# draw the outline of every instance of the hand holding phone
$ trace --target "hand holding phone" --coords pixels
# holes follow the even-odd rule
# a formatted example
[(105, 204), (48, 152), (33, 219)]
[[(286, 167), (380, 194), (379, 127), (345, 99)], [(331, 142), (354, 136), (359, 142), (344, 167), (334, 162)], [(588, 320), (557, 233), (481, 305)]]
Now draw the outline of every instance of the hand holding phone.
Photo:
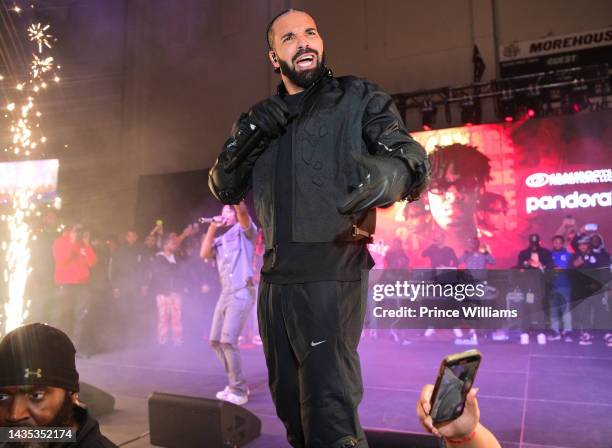
[(477, 389), (471, 389), (482, 355), (476, 350), (470, 350), (465, 352), (448, 356), (442, 360), (435, 386), (427, 385), (423, 387), (420, 400), (417, 404), (417, 414), (424, 427), (438, 437), (457, 438), (470, 434), (479, 423), (480, 414), (476, 397)]
[(155, 227), (151, 230), (150, 235), (163, 235), (163, 220), (159, 219), (157, 219), (155, 223)]
[(473, 387), (467, 395), (463, 412), (461, 416), (454, 420), (442, 423), (434, 423), (430, 414), (431, 410), (431, 400), (434, 388), (434, 384), (427, 384), (422, 389), (420, 398), (417, 404), (417, 416), (425, 429), (437, 437), (442, 437), (452, 439), (461, 439), (471, 434), (479, 424), (480, 412), (476, 396), (479, 390)]
[(481, 359), (481, 354), (476, 350), (468, 350), (468, 351), (448, 356), (442, 361), (431, 399), (431, 410), (430, 414), (434, 423), (441, 423), (454, 420), (461, 416), (463, 412), (466, 398), (473, 384)]

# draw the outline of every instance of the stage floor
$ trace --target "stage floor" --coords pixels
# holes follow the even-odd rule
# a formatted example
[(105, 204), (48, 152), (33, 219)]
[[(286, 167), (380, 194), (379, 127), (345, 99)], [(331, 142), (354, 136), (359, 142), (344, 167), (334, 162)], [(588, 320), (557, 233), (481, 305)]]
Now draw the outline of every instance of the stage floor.
[[(482, 422), (494, 432), (504, 448), (612, 448), (612, 352), (599, 337), (591, 347), (581, 347), (577, 343), (551, 342), (544, 346), (483, 341), (478, 348), (483, 354), (483, 361), (476, 382), (479, 392)], [(81, 379), (113, 394), (117, 401), (115, 412), (100, 419), (103, 433), (116, 443), (121, 443), (148, 431), (147, 398), (152, 391), (207, 397), (211, 397), (225, 386), (226, 380), (218, 361), (209, 347), (203, 342), (179, 349), (148, 347), (100, 354), (77, 361)], [(423, 383), (433, 382), (442, 356), (469, 348), (454, 345), (449, 331), (439, 333), (431, 339), (415, 337), (410, 345), (401, 346), (388, 339), (363, 340), (360, 346), (365, 391), (360, 410), (363, 426), (415, 432), (422, 432), (415, 415), (415, 404)], [(267, 375), (262, 349), (258, 346), (245, 346), (242, 352), (251, 394), (250, 402), (245, 406), (262, 420), (262, 436), (247, 446), (251, 448), (289, 448), (282, 424), (277, 420), (267, 385)], [(126, 446), (135, 448), (151, 446), (147, 437)]]

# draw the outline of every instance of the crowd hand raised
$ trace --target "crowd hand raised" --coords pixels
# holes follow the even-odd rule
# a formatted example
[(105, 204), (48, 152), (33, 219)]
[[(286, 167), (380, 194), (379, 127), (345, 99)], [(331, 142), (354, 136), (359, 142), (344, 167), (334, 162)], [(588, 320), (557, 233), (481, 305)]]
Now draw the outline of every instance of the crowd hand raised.
[(185, 238), (190, 236), (195, 232), (194, 228), (192, 224), (190, 224), (184, 229), (181, 235), (181, 237)]
[(283, 133), (287, 126), (290, 114), (286, 104), (278, 95), (274, 95), (255, 104), (250, 110), (248, 114), (248, 121), (260, 129), (268, 137), (273, 138), (278, 136)]
[(429, 432), (438, 437), (442, 437), (452, 439), (460, 439), (469, 436), (476, 428), (479, 422), (480, 414), (479, 408), (476, 396), (478, 391), (478, 388), (472, 388), (467, 396), (464, 410), (461, 416), (454, 420), (435, 425), (434, 424), (430, 415), (431, 409), (431, 397), (434, 387), (433, 385), (429, 384), (422, 388), (421, 395), (416, 406), (417, 417), (424, 428)]
[(163, 224), (156, 224), (155, 226), (150, 233), (150, 235), (163, 235)]
[(366, 168), (368, 173), (365, 179), (355, 190), (350, 193), (345, 201), (338, 205), (338, 211), (343, 214), (351, 214), (361, 212), (371, 208), (388, 206), (401, 199), (410, 180), (410, 174), (406, 165), (398, 158), (379, 156), (374, 156), (358, 153), (352, 153), (353, 158), (359, 163)]

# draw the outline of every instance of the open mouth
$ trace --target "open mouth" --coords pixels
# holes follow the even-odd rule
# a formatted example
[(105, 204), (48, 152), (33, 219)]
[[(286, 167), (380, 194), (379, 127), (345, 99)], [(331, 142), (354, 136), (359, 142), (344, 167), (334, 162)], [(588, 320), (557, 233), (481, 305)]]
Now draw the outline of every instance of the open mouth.
[(295, 65), (303, 69), (308, 69), (314, 67), (316, 63), (316, 58), (315, 54), (311, 53), (307, 53), (297, 58), (295, 62)]

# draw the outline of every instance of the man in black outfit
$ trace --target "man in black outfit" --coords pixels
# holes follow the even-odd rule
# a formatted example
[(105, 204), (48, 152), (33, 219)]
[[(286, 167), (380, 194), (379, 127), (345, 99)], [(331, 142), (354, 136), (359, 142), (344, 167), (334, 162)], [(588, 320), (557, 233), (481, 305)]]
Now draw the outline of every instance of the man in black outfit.
[(349, 76), (336, 78), (325, 66), (323, 43), (313, 18), (303, 11), (287, 10), (275, 17), (268, 27), (269, 59), (282, 80), (276, 95), (262, 101), (240, 117), (210, 173), (209, 185), (214, 195), (225, 204), (237, 204), (252, 187), (258, 219), (262, 228), (266, 248), (258, 301), (258, 320), (269, 373), (269, 384), (279, 417), (285, 425), (289, 442), (293, 447), (324, 448), (368, 447), (356, 412), (363, 391), (357, 347), (365, 315), (367, 294), (362, 293), (361, 271), (374, 265), (366, 247), (375, 228), (375, 207), (388, 206), (401, 199), (417, 200), (426, 187), (429, 176), (429, 166), (424, 149), (409, 136), (391, 98), (377, 86), (367, 80)]
[(554, 268), (554, 264), (551, 252), (547, 249), (541, 246), (540, 241), (540, 236), (537, 234), (529, 234), (529, 246), (525, 249), (519, 252), (517, 267), (520, 269), (541, 269), (541, 270)]
[(136, 335), (141, 333), (139, 316), (143, 315), (144, 307), (142, 306), (144, 302), (143, 295), (146, 282), (145, 278), (148, 260), (143, 247), (138, 242), (138, 233), (133, 229), (128, 229), (123, 242), (112, 255), (110, 270), (110, 275), (113, 291), (113, 303), (116, 313), (116, 332), (121, 339), (124, 346), (133, 343)]
[(458, 259), (453, 249), (444, 245), (444, 233), (439, 233), (434, 236), (434, 244), (430, 245), (422, 254), (423, 257), (430, 259), (432, 269), (441, 268), (458, 267)]
[[(75, 348), (68, 336), (58, 329), (38, 323), (20, 327), (6, 335), (0, 342), (0, 427), (55, 428), (69, 428), (76, 433), (74, 442), (65, 445), (80, 448), (116, 448), (116, 446), (100, 433), (99, 425), (78, 400), (79, 377), (75, 364)], [(34, 446), (38, 447), (63, 446), (63, 444), (42, 442), (38, 443), (21, 442), (4, 444), (0, 441), (0, 447), (14, 448)]]

